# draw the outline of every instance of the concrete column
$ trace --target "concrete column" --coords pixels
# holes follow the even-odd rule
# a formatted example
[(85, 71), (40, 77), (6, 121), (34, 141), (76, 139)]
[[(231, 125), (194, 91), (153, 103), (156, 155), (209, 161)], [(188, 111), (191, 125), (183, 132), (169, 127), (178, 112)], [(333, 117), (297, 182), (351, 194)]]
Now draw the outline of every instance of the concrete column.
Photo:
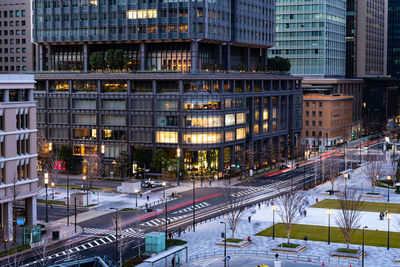
[(223, 173), (224, 171), (224, 148), (220, 148), (219, 151), (218, 157), (219, 165), (218, 167), (219, 171), (219, 172)]
[(140, 45), (140, 69), (141, 71), (145, 71), (146, 69), (146, 56), (147, 58), (146, 51), (146, 44), (143, 42), (141, 42)]
[(26, 217), (27, 223), (25, 224), (30, 225), (37, 225), (37, 197), (35, 196), (30, 198), (25, 199), (25, 205), (26, 213), (27, 219)]
[(231, 48), (230, 44), (227, 44), (227, 70), (230, 71), (231, 69)]
[(3, 219), (2, 223), (4, 231), (4, 236), (8, 241), (12, 240), (13, 229), (12, 210), (12, 203), (10, 202), (3, 204), (3, 208), (2, 213), (3, 211), (2, 218)]
[(3, 91), (3, 101), (5, 102), (9, 102), (9, 90), (7, 89)]
[(29, 89), (28, 92), (28, 100), (30, 101), (34, 101), (34, 90), (33, 89)]
[(39, 45), (39, 71), (43, 71), (44, 69), (44, 62), (43, 53), (44, 53), (43, 49), (43, 45)]
[(195, 40), (191, 42), (191, 72), (193, 73), (197, 73), (199, 70), (199, 46), (197, 41)]
[(52, 59), (51, 54), (52, 56), (51, 47), (52, 46), (48, 45), (46, 46), (47, 50), (47, 56), (46, 54), (48, 65), (47, 63), (48, 67), (48, 70), (51, 71), (53, 67), (52, 64)]
[(86, 72), (88, 71), (88, 45), (89, 44), (85, 43), (83, 45), (83, 71)]
[(251, 49), (249, 46), (247, 49), (247, 69), (249, 73), (251, 70)]

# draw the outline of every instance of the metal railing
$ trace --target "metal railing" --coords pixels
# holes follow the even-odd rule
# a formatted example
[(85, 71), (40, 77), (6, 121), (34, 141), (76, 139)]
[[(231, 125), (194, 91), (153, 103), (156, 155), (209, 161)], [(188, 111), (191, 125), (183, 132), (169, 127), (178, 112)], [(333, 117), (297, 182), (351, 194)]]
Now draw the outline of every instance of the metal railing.
[[(279, 259), (282, 260), (302, 262), (320, 263), (324, 262), (324, 264), (331, 264), (337, 266), (349, 266), (351, 263), (351, 266), (361, 266), (361, 259), (348, 259), (340, 258), (324, 257), (309, 255), (305, 255), (289, 253), (285, 253), (279, 252)], [(277, 253), (275, 252), (251, 250), (230, 250), (232, 251), (227, 251), (227, 255), (234, 256), (265, 257), (274, 259)], [(202, 253), (194, 255), (189, 256), (189, 262), (191, 262), (213, 258), (224, 257), (224, 253), (221, 249), (221, 251), (217, 251)]]

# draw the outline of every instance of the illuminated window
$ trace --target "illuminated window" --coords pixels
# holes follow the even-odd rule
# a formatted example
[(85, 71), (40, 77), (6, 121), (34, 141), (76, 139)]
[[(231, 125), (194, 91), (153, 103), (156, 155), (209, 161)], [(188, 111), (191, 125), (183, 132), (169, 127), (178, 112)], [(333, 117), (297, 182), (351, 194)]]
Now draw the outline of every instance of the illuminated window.
[(269, 110), (265, 109), (263, 111), (263, 120), (268, 120), (268, 111)]
[(111, 138), (112, 134), (112, 130), (103, 130), (104, 132), (104, 138), (107, 139)]
[(239, 113), (237, 114), (236, 115), (236, 124), (244, 124), (246, 120), (245, 119), (245, 113)]
[(220, 143), (222, 140), (222, 134), (220, 133), (215, 133), (211, 132), (209, 133), (205, 132), (207, 133), (196, 133), (184, 134), (184, 143), (189, 144), (203, 144)]
[(264, 122), (263, 125), (263, 132), (268, 132), (268, 122)]
[(237, 129), (236, 130), (236, 138), (237, 140), (242, 139), (244, 139), (246, 137), (246, 133), (245, 128), (239, 128)]
[(254, 125), (253, 130), (254, 130), (254, 134), (259, 134), (259, 125), (257, 124), (258, 125)]
[(173, 132), (161, 131), (157, 131), (156, 134), (156, 142), (159, 143), (178, 143), (178, 132)]
[(226, 114), (225, 117), (225, 126), (230, 126), (235, 124), (235, 114)]
[(187, 127), (219, 127), (223, 126), (222, 116), (186, 116), (184, 119), (184, 126)]
[(228, 131), (230, 132), (225, 132), (225, 141), (227, 142), (236, 140), (235, 139), (235, 132), (233, 131)]
[(96, 0), (89, 0), (90, 7), (91, 6), (97, 6), (98, 5), (98, 1)]
[(143, 19), (150, 18), (148, 19), (157, 18), (157, 10), (155, 9), (151, 9), (147, 10), (128, 10), (127, 13), (127, 18), (130, 19)]

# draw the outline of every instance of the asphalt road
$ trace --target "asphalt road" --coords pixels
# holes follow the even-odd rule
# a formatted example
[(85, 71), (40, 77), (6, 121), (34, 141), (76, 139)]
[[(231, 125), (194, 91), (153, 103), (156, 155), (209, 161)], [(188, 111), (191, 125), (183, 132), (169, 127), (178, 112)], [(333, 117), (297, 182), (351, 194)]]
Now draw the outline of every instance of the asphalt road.
[[(306, 163), (292, 170), (279, 171), (271, 175), (260, 175), (231, 187), (197, 187), (195, 191), (195, 200), (193, 205), (193, 191), (189, 190), (182, 193), (182, 197), (167, 203), (167, 208), (164, 203), (153, 207), (151, 212), (146, 212), (142, 210), (130, 212), (118, 212), (120, 221), (122, 221), (122, 232), (131, 247), (136, 244), (143, 242), (144, 234), (153, 231), (165, 231), (165, 221), (169, 222), (167, 231), (174, 231), (183, 230), (192, 225), (193, 221), (193, 206), (196, 213), (196, 222), (216, 217), (226, 212), (228, 208), (226, 204), (227, 196), (236, 195), (245, 199), (242, 205), (249, 206), (275, 197), (291, 185), (297, 188), (306, 187), (321, 179), (320, 175), (315, 177), (313, 168), (317, 163)], [(70, 255), (77, 257), (88, 257), (100, 255), (108, 255), (115, 259), (115, 213), (110, 213), (78, 224), (84, 228), (84, 234), (71, 240), (63, 241), (49, 247), (46, 255), (52, 255), (49, 264), (59, 261)], [(23, 262), (32, 266), (38, 265), (38, 256), (33, 253), (29, 253)], [(340, 171), (344, 169), (343, 156), (338, 152), (329, 153), (330, 157), (341, 159)], [(134, 256), (138, 249), (131, 250), (127, 249), (124, 254), (124, 258)], [(55, 210), (55, 216), (61, 216), (66, 209), (60, 208)], [(0, 262), (1, 267), (4, 262)]]

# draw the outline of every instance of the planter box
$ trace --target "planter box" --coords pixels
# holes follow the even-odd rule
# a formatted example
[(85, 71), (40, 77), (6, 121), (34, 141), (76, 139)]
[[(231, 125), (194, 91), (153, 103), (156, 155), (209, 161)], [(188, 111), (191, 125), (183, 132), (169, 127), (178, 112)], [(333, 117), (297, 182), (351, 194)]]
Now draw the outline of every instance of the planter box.
[[(362, 252), (363, 251), (359, 251), (356, 253), (352, 253), (338, 252), (336, 249), (335, 251), (331, 253), (331, 256), (335, 257), (350, 258), (358, 259), (363, 257)], [(365, 256), (365, 253), (364, 254)]]
[(299, 245), (295, 248), (293, 248), (277, 246), (271, 249), (272, 251), (281, 252), (295, 253), (299, 253), (305, 250), (306, 249), (305, 245), (297, 244)]
[(377, 195), (373, 194), (363, 194), (362, 197), (369, 198), (371, 198), (380, 199), (384, 197), (384, 195), (380, 193), (375, 194)]
[[(246, 246), (250, 244), (252, 242), (247, 241), (247, 239), (242, 239), (244, 240), (238, 243), (228, 242), (226, 242), (226, 246), (228, 247), (241, 248)], [(225, 243), (223, 239), (222, 241), (217, 243), (216, 245), (221, 246), (225, 246)]]

